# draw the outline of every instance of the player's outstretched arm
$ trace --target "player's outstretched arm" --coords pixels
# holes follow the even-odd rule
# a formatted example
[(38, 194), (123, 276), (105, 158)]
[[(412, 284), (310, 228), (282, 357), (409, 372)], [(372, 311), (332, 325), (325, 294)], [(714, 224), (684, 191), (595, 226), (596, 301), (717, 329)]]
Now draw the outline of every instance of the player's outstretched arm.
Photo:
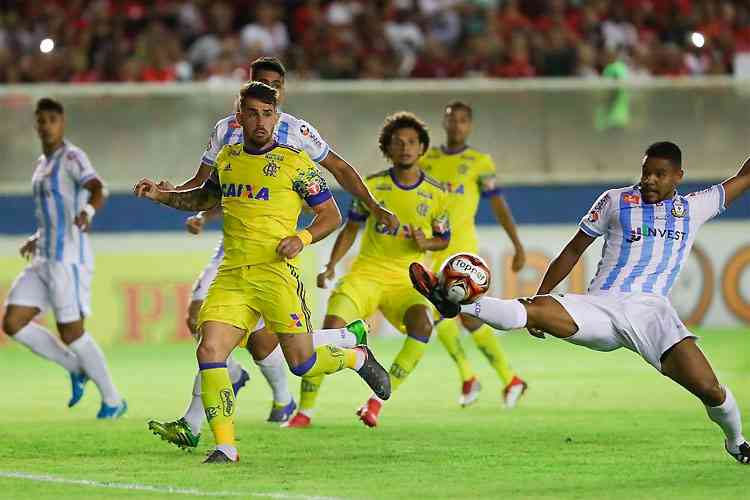
[(201, 233), (205, 224), (222, 216), (223, 214), (223, 208), (218, 204), (217, 206), (209, 210), (200, 211), (200, 212), (187, 218), (185, 224), (186, 224), (186, 228), (189, 233), (197, 235)]
[(750, 189), (750, 157), (744, 161), (744, 162), (736, 175), (726, 180), (722, 184), (725, 191), (725, 206), (727, 206), (739, 197), (745, 192)]
[(549, 294), (561, 281), (567, 277), (582, 255), (594, 240), (594, 238), (579, 230), (556, 258), (550, 264), (546, 272), (538, 290), (536, 295), (542, 295)]
[(340, 185), (347, 191), (362, 201), (370, 212), (378, 222), (387, 226), (389, 230), (394, 231), (398, 228), (400, 224), (396, 215), (379, 204), (365, 184), (357, 171), (345, 160), (333, 151), (329, 151), (324, 159), (319, 163), (324, 167), (332, 174)]
[(192, 177), (181, 184), (174, 187), (173, 190), (178, 191), (184, 191), (194, 189), (202, 186), (208, 179), (213, 171), (213, 167), (202, 162), (198, 169)]
[(502, 195), (498, 195), (490, 197), (490, 202), (494, 215), (505, 231), (514, 246), (515, 252), (512, 264), (512, 270), (517, 273), (524, 267), (526, 258), (524, 249), (517, 232), (517, 227), (513, 219), (511, 211), (505, 199)]
[(355, 221), (350, 219), (337, 236), (328, 262), (317, 276), (317, 286), (320, 288), (326, 288), (326, 281), (332, 280), (335, 276), (335, 267), (348, 252), (351, 248), (356, 240), (357, 234), (361, 226)]
[(134, 186), (134, 194), (138, 197), (144, 197), (179, 210), (192, 211), (208, 210), (217, 206), (221, 199), (221, 192), (219, 186), (209, 180), (204, 183), (201, 187), (186, 191), (176, 191), (159, 189), (156, 183), (150, 179), (143, 179)]
[(297, 235), (284, 238), (277, 247), (277, 253), (281, 256), (289, 259), (293, 258), (300, 253), (304, 246), (317, 242), (321, 240), (333, 232), (341, 223), (342, 219), (338, 206), (333, 198), (331, 197), (325, 201), (317, 204), (312, 207), (316, 215), (311, 224), (305, 229), (297, 233)]

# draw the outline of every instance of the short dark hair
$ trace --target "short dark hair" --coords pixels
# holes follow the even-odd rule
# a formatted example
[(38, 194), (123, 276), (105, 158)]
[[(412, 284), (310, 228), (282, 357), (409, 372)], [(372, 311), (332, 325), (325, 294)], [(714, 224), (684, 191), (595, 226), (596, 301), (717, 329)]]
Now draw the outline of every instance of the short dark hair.
[(252, 81), (244, 84), (241, 88), (239, 96), (239, 104), (240, 108), (245, 100), (250, 98), (259, 100), (264, 103), (273, 105), (275, 107), (278, 102), (278, 91), (272, 87), (262, 82)]
[(282, 62), (277, 57), (261, 57), (254, 60), (250, 65), (251, 74), (250, 75), (251, 79), (253, 79), (258, 71), (273, 71), (281, 75), (282, 79), (284, 79), (286, 74), (286, 70)]
[(52, 98), (48, 97), (43, 97), (37, 101), (35, 112), (37, 114), (43, 111), (48, 111), (55, 112), (60, 114), (64, 114), (64, 108), (62, 104), (58, 101)]
[(472, 107), (468, 104), (464, 102), (459, 100), (455, 100), (447, 104), (445, 108), (445, 114), (449, 114), (456, 110), (464, 110), (468, 114), (469, 118), (473, 118), (473, 111)]
[(430, 140), (427, 125), (414, 114), (410, 112), (402, 111), (390, 115), (386, 118), (380, 133), (379, 140), (379, 147), (384, 156), (388, 157), (388, 148), (390, 144), (393, 133), (400, 129), (409, 128), (415, 130), (418, 134), (420, 143), (424, 145), (425, 150), (428, 149)]
[(680, 148), (675, 143), (667, 141), (662, 141), (651, 144), (647, 149), (645, 153), (646, 157), (652, 157), (665, 159), (670, 161), (676, 166), (681, 167), (682, 154)]

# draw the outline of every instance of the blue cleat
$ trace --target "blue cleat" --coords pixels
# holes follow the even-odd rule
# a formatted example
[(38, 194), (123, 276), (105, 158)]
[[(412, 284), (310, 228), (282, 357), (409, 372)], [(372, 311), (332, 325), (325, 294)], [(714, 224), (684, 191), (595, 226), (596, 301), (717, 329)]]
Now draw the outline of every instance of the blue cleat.
[(232, 384), (235, 396), (235, 398), (241, 388), (245, 386), (245, 385), (249, 380), (250, 379), (249, 374), (247, 371), (243, 369), (241, 373), (241, 375), (240, 379), (236, 382)]
[(122, 417), (127, 411), (128, 407), (126, 401), (123, 399), (119, 405), (114, 406), (110, 406), (103, 402), (102, 403), (99, 411), (96, 417), (98, 419), (116, 419)]
[(273, 403), (271, 411), (267, 420), (268, 422), (281, 423), (287, 422), (293, 414), (297, 408), (296, 402), (292, 399), (287, 405), (283, 406), (277, 406)]
[(84, 393), (85, 385), (89, 378), (84, 372), (76, 373), (70, 372), (71, 385), (72, 393), (71, 397), (68, 403), (68, 408), (75, 406), (81, 399)]

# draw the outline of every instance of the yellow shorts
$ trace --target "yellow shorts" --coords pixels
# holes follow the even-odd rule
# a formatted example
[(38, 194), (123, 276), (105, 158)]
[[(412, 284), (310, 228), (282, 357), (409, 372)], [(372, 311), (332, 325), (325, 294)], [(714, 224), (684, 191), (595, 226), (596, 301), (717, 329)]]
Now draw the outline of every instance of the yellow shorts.
[(423, 305), (432, 311), (432, 306), (429, 301), (417, 292), (408, 281), (402, 281), (386, 283), (374, 279), (372, 274), (362, 274), (354, 272), (345, 276), (340, 280), (329, 299), (326, 314), (339, 317), (348, 322), (360, 318), (369, 318), (379, 309), (392, 325), (405, 334), (404, 316), (408, 309), (416, 305)]
[(305, 300), (305, 290), (299, 269), (286, 262), (275, 262), (226, 270), (220, 269), (209, 290), (200, 312), (198, 320), (199, 329), (205, 321), (214, 321), (229, 324), (245, 331), (246, 335), (240, 345), (244, 346), (250, 334), (255, 329), (261, 315), (267, 326), (275, 333), (308, 333), (312, 331), (311, 314)]

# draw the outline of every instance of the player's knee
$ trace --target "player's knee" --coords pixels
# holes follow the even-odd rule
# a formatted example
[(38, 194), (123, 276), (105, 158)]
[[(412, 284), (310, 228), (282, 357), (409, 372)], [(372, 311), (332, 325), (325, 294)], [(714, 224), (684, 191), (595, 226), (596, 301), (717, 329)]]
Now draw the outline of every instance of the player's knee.
[(219, 345), (213, 342), (209, 341), (204, 337), (201, 341), (197, 349), (196, 354), (199, 362), (218, 362), (223, 361), (222, 356), (222, 351)]
[(723, 404), (725, 398), (725, 394), (724, 390), (716, 379), (706, 380), (699, 383), (696, 389), (696, 392), (698, 396), (705, 405), (714, 407)]
[(22, 318), (12, 314), (6, 314), (3, 318), (2, 324), (2, 328), (5, 333), (9, 336), (13, 336), (25, 326), (28, 322)]

